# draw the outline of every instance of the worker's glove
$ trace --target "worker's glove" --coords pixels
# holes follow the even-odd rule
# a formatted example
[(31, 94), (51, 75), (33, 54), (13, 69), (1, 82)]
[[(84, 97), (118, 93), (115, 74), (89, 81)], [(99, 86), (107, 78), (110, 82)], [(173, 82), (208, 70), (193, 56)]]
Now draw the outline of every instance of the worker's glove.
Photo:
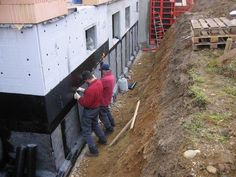
[(80, 87), (76, 89), (78, 90), (76, 91), (84, 92), (86, 90), (84, 88)]
[(74, 99), (79, 100), (81, 96), (76, 92), (74, 95)]

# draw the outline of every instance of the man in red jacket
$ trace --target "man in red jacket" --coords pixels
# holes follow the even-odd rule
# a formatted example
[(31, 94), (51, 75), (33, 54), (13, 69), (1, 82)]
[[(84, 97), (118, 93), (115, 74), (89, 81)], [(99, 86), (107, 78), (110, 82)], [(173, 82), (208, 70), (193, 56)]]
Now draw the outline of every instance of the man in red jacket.
[(80, 105), (84, 107), (81, 123), (82, 129), (82, 134), (86, 141), (88, 145), (90, 152), (86, 154), (88, 155), (86, 156), (98, 156), (98, 150), (94, 141), (92, 137), (92, 131), (94, 131), (96, 135), (99, 139), (98, 143), (102, 144), (106, 144), (107, 140), (104, 133), (100, 127), (99, 126), (98, 122), (98, 118), (101, 102), (102, 104), (103, 94), (103, 87), (101, 81), (94, 78), (92, 74), (88, 71), (84, 71), (83, 73), (82, 71), (82, 78), (85, 82), (89, 84), (88, 88), (84, 91), (84, 95), (82, 96), (81, 96), (77, 93), (75, 93), (74, 97), (80, 104)]
[(100, 108), (100, 119), (104, 125), (105, 129), (105, 134), (109, 134), (113, 132), (114, 131), (113, 127), (115, 126), (115, 123), (109, 108), (109, 106), (111, 102), (113, 94), (113, 91), (115, 83), (115, 77), (110, 69), (108, 64), (103, 64), (100, 69), (102, 72), (102, 76), (101, 80), (103, 87), (103, 97), (102, 104)]

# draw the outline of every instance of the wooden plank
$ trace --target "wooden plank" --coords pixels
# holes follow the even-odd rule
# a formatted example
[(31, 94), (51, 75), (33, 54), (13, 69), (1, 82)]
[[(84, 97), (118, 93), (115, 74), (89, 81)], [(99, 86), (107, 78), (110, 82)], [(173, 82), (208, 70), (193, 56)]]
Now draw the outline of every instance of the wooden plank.
[(225, 24), (227, 25), (225, 26), (232, 27), (233, 26), (231, 22), (230, 23), (230, 19), (229, 21), (226, 17), (220, 17), (220, 20)]
[(214, 22), (214, 20), (209, 18), (207, 19), (205, 19), (205, 20), (211, 28), (219, 28), (218, 24)]
[(209, 34), (208, 35), (207, 31), (202, 30), (201, 33), (203, 36), (208, 36)]
[(226, 44), (224, 52), (225, 55), (227, 53), (231, 50), (233, 42), (232, 38), (228, 38)]
[(207, 23), (206, 23), (204, 19), (199, 19), (199, 21), (201, 25), (204, 29), (208, 29), (209, 27)]
[(1, 5), (0, 3), (0, 23), (5, 23), (10, 24), (8, 23), (19, 24), (27, 24), (31, 23), (33, 24), (38, 23), (57, 17), (64, 15), (68, 13), (67, 5), (65, 1), (59, 0), (52, 0), (49, 2), (45, 2), (32, 4), (20, 5)]
[(230, 39), (231, 37), (233, 41), (236, 42), (236, 35), (230, 35)]
[(191, 20), (191, 22), (193, 29), (201, 29), (201, 24), (197, 21), (199, 20)]
[(210, 48), (213, 49), (217, 49), (218, 48), (218, 44), (216, 43), (211, 43)]
[(219, 41), (219, 37), (215, 36), (213, 36), (210, 38), (210, 42), (213, 43), (218, 42)]
[(227, 35), (229, 32), (226, 30), (220, 29), (219, 32), (220, 35)]
[(226, 28), (227, 26), (218, 18), (214, 18), (214, 21), (218, 24), (220, 28)]
[(192, 43), (195, 43), (193, 44), (199, 43), (199, 38), (197, 37), (192, 37)]
[(134, 125), (137, 115), (140, 103), (140, 99), (137, 103), (134, 115), (132, 119), (132, 123), (131, 124), (130, 129), (133, 129)]
[(110, 146), (114, 145), (118, 140), (121, 136), (122, 135), (124, 134), (129, 127), (132, 122), (132, 118), (119, 133), (113, 140), (109, 145)]
[(222, 42), (222, 41), (214, 43), (208, 42), (202, 42), (194, 44), (192, 45), (199, 46), (210, 46), (211, 44), (224, 45), (226, 44), (226, 41)]
[(110, 1), (111, 0), (83, 0), (83, 5), (96, 5), (106, 3)]
[(201, 30), (201, 28), (195, 28), (194, 30), (192, 26), (191, 28), (191, 36), (200, 36)]
[(230, 20), (224, 17), (219, 18), (228, 26), (230, 31), (228, 31), (232, 34), (236, 34), (236, 24), (231, 22)]

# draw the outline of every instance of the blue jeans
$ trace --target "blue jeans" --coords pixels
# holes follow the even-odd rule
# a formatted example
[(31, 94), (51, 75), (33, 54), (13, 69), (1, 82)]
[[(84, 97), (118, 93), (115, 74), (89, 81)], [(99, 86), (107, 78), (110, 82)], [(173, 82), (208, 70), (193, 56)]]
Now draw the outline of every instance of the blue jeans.
[(93, 148), (97, 149), (93, 139), (92, 136), (92, 131), (94, 131), (96, 135), (101, 141), (105, 142), (107, 141), (104, 133), (100, 127), (99, 128), (98, 120), (99, 108), (93, 109), (88, 109), (84, 108), (83, 113), (81, 124), (82, 128), (82, 134), (88, 145), (90, 149)]
[(108, 130), (113, 130), (113, 128), (115, 125), (115, 123), (111, 113), (109, 107), (101, 106), (100, 109), (100, 114), (99, 116), (101, 121), (104, 125), (104, 127)]

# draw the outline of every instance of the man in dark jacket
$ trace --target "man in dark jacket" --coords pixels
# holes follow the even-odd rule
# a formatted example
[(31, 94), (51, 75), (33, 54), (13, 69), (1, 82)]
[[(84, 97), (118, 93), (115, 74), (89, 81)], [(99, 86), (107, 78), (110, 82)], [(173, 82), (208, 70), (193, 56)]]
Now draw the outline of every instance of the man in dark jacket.
[(89, 84), (88, 88), (84, 91), (84, 95), (82, 96), (81, 96), (77, 93), (75, 93), (74, 97), (80, 104), (80, 105), (84, 107), (81, 123), (82, 129), (82, 134), (86, 141), (88, 145), (90, 152), (87, 153), (87, 156), (98, 156), (98, 150), (94, 141), (92, 137), (92, 131), (94, 131), (99, 140), (98, 142), (101, 144), (106, 144), (107, 142), (105, 135), (101, 128), (99, 126), (98, 122), (98, 118), (101, 102), (102, 104), (103, 87), (101, 81), (94, 78), (92, 74), (88, 71), (84, 71), (82, 74), (82, 78), (85, 82)]
[(102, 72), (102, 76), (101, 80), (103, 87), (103, 95), (102, 104), (100, 108), (100, 119), (104, 125), (105, 129), (105, 134), (109, 134), (113, 132), (113, 128), (115, 125), (115, 123), (109, 108), (109, 106), (111, 102), (113, 94), (113, 91), (115, 83), (115, 77), (110, 69), (108, 64), (103, 64), (100, 69)]

